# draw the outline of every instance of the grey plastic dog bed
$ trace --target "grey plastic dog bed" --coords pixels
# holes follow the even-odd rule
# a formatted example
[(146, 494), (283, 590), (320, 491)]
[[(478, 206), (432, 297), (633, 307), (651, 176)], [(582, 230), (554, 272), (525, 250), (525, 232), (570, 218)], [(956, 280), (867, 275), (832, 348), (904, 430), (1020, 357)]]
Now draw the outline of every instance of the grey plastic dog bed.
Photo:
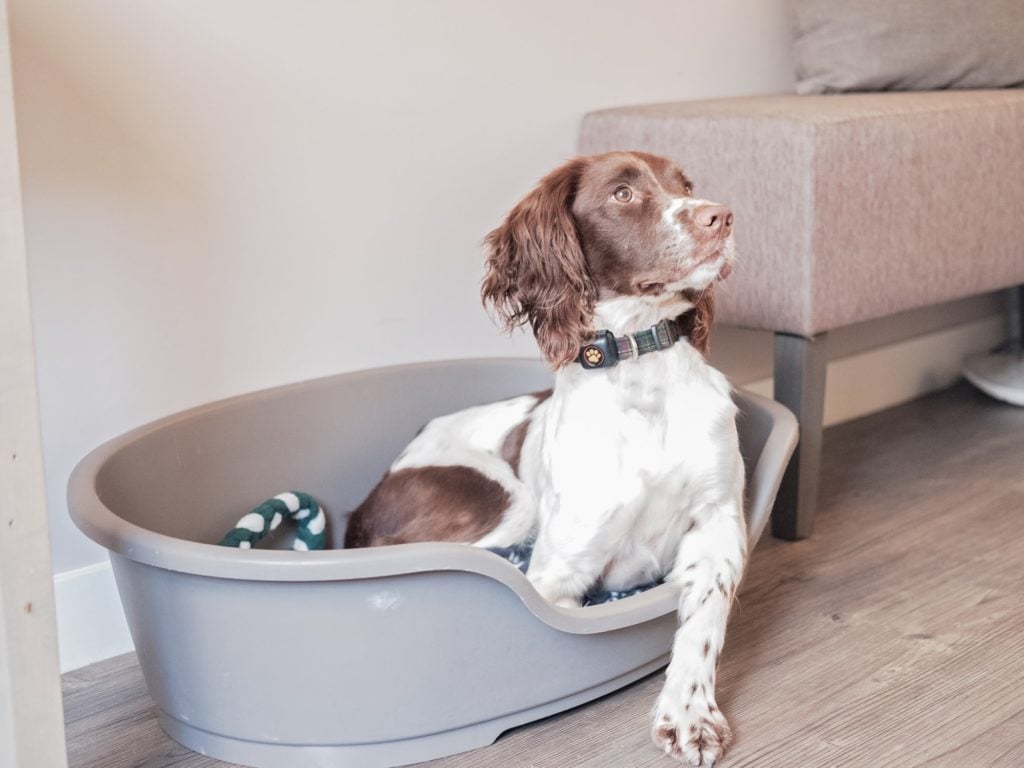
[[(551, 375), (540, 363), (522, 360), (468, 360), (396, 367), (343, 375), (247, 395), (187, 411), (135, 430), (96, 449), (77, 466), (68, 485), (71, 516), (87, 536), (109, 549), (115, 576), (143, 673), (167, 733), (187, 747), (228, 761), (266, 768), (397, 766), (487, 745), (509, 728), (578, 705), (634, 681), (665, 664), (676, 624), (676, 590), (667, 584), (617, 602), (585, 608), (557, 608), (542, 600), (518, 568), (489, 552), (458, 544), (415, 544), (349, 551), (238, 550), (211, 545), (252, 505), (288, 487), (308, 490), (333, 514), (330, 536), (335, 547), (344, 535), (336, 516), (357, 505), (421, 425), (438, 414), (550, 386)], [(773, 401), (740, 392), (740, 435), (749, 473), (748, 516), (752, 543), (763, 529), (798, 432), (793, 415)]]

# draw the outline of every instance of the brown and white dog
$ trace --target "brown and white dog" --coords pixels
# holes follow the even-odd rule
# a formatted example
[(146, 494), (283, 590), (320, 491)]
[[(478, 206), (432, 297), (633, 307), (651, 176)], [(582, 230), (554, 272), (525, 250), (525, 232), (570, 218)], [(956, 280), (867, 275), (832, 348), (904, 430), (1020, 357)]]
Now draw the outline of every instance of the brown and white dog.
[[(416, 541), (460, 541), (488, 547), (510, 546), (536, 537), (528, 578), (543, 596), (557, 605), (576, 606), (590, 586), (621, 590), (662, 577), (680, 586), (679, 627), (653, 721), (653, 739), (666, 753), (691, 766), (711, 767), (721, 757), (731, 733), (715, 699), (716, 670), (729, 610), (745, 564), (744, 477), (730, 387), (725, 377), (706, 362), (713, 282), (729, 273), (734, 254), (730, 210), (697, 197), (681, 168), (666, 159), (632, 151), (573, 159), (544, 178), (490, 235), (483, 296), (509, 329), (529, 321), (544, 357), (557, 369), (554, 390), (469, 409), (432, 420), (398, 458), (377, 487), (350, 518), (345, 546), (355, 547)], [(600, 329), (622, 338), (677, 317), (687, 336), (666, 348), (605, 368), (586, 370), (576, 359)]]

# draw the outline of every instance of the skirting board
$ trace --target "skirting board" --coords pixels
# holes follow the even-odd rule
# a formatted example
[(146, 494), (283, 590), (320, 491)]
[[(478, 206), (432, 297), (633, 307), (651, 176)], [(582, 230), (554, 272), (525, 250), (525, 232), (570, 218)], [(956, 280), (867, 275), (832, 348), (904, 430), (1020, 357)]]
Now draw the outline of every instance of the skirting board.
[[(1007, 323), (1005, 316), (998, 315), (971, 322), (832, 361), (828, 363), (824, 415), (824, 425), (830, 426), (883, 410), (909, 401), (924, 394), (946, 388), (960, 379), (963, 359), (972, 353), (990, 350), (1006, 339)], [(768, 397), (773, 397), (773, 384), (770, 377), (740, 384), (745, 388)]]
[(131, 651), (133, 646), (119, 598), (109, 559), (89, 566), (57, 574), (54, 578), (60, 664), (62, 673)]
[[(950, 385), (959, 378), (961, 362), (970, 353), (990, 349), (1006, 337), (1006, 317), (994, 316), (829, 362), (824, 421), (831, 425), (887, 408)], [(133, 647), (117, 594), (110, 563), (103, 562), (55, 576), (55, 586), (61, 671), (65, 672), (130, 651)], [(747, 388), (770, 397), (773, 391), (770, 378), (752, 382), (735, 382)]]

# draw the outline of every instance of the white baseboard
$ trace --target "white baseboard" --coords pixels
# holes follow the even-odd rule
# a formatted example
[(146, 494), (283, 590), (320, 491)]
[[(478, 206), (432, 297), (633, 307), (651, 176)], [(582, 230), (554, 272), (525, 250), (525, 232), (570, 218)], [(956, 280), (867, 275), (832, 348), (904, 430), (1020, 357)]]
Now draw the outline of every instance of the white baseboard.
[(61, 673), (134, 650), (133, 645), (118, 595), (110, 563), (106, 561), (58, 574), (54, 578), (60, 664)]
[[(832, 361), (828, 363), (824, 421), (827, 427), (904, 403), (931, 392), (948, 387), (961, 377), (962, 362), (968, 355), (990, 349), (1006, 338), (1006, 317), (992, 316)], [(740, 385), (745, 388), (772, 398), (773, 384), (769, 377)]]
[[(882, 410), (950, 385), (959, 378), (962, 360), (969, 354), (990, 349), (1005, 338), (1006, 322), (1004, 317), (993, 316), (829, 362), (824, 421), (830, 425)], [(87, 567), (58, 574), (55, 578), (55, 586), (61, 671), (65, 672), (98, 661), (131, 651), (133, 647), (123, 614), (109, 562), (105, 561)], [(761, 379), (742, 386), (770, 397), (772, 393), (772, 379)]]

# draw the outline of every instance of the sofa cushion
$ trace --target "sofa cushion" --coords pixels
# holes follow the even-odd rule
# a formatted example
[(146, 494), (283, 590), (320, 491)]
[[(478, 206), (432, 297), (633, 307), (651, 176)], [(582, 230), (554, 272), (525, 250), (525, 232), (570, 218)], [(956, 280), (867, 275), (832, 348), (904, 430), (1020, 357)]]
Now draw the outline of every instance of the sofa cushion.
[(807, 335), (917, 307), (1024, 283), (1024, 90), (796, 96), (782, 95), (648, 105), (594, 112), (584, 118), (578, 147), (583, 153), (635, 149), (669, 156), (680, 163), (697, 183), (699, 196), (729, 205), (735, 212), (739, 261), (717, 296), (718, 320), (737, 325)]
[(1019, 0), (856, 0), (850, 3), (833, 0), (791, 0), (795, 33), (794, 49), (799, 93), (882, 90), (969, 89), (1024, 86), (1024, 3)]

